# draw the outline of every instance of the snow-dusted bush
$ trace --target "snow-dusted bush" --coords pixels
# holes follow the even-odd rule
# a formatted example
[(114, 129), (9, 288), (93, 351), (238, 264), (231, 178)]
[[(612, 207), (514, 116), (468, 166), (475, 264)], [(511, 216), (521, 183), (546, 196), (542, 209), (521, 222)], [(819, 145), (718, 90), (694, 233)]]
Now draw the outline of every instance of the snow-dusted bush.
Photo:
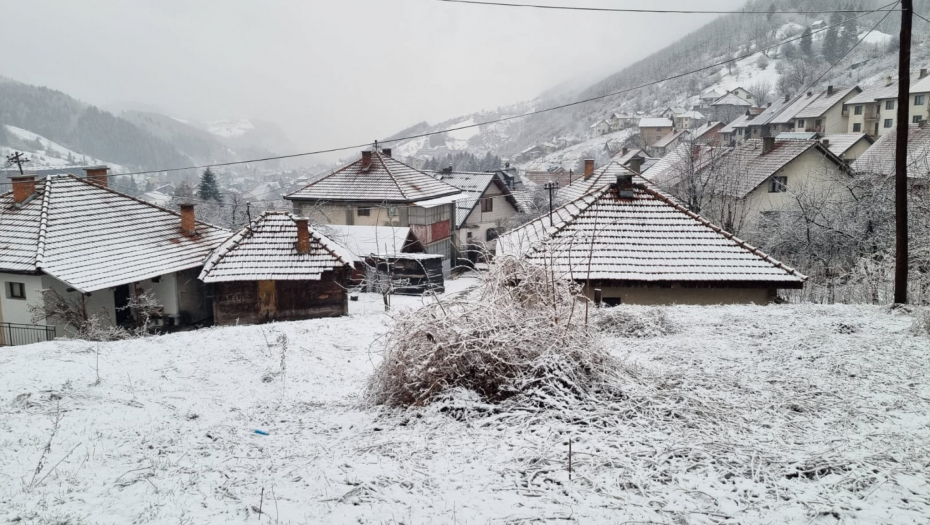
[(602, 308), (594, 316), (594, 326), (603, 333), (616, 337), (629, 337), (636, 338), (655, 337), (675, 333), (677, 330), (674, 324), (669, 318), (664, 309), (654, 308), (647, 309), (631, 308), (624, 305), (610, 308)]
[(913, 332), (918, 335), (930, 335), (930, 308), (924, 308), (915, 312), (912, 327)]
[(499, 259), (478, 286), (467, 294), (439, 301), (417, 310), (401, 312), (395, 318), (395, 327), (387, 337), (384, 360), (368, 383), (368, 401), (393, 406), (414, 406), (428, 403), (441, 393), (455, 389), (470, 389), (491, 403), (519, 396), (536, 406), (565, 407), (606, 395), (615, 387), (621, 368), (600, 342), (597, 332), (585, 325), (585, 305), (577, 285), (567, 280), (554, 279), (546, 268), (528, 265), (511, 258)]

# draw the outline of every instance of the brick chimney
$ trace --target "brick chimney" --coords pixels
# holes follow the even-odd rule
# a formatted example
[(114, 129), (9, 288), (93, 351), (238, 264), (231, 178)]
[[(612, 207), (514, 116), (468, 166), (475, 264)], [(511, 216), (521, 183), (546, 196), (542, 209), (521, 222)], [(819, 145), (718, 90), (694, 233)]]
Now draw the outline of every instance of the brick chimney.
[(584, 164), (584, 180), (588, 180), (592, 176), (594, 172), (594, 159), (585, 159)]
[(770, 137), (763, 137), (763, 148), (762, 153), (765, 154), (769, 153), (774, 148), (775, 144), (775, 137), (768, 136)]
[(821, 143), (825, 148), (829, 148), (830, 143), (829, 139), (822, 139)]
[(785, 94), (784, 97), (784, 101), (785, 103), (789, 102), (790, 98), (790, 96), (789, 94)]
[(392, 148), (382, 148), (382, 154), (388, 157), (392, 157)]
[(310, 250), (309, 219), (305, 217), (295, 217), (294, 220), (297, 227), (297, 239), (296, 248), (298, 253), (303, 254), (308, 254)]
[(188, 203), (180, 204), (181, 225), (181, 229), (184, 234), (191, 236), (196, 233), (196, 222), (195, 217), (194, 204)]
[(925, 68), (921, 68), (920, 71), (919, 78), (922, 79), (928, 76), (928, 70)]
[(828, 85), (827, 90), (827, 96), (831, 96), (832, 95), (834, 91), (834, 87), (832, 85)]
[(641, 173), (641, 170), (643, 159), (637, 155), (630, 159), (627, 167), (632, 171), (637, 174)]
[(886, 86), (891, 86), (893, 83), (893, 77), (889, 76), (887, 77), (886, 78)]
[(13, 198), (15, 204), (21, 204), (35, 194), (36, 186), (35, 175), (31, 174), (11, 178), (13, 190)]
[(625, 199), (630, 199), (634, 198), (633, 174), (623, 174), (617, 175), (616, 186), (617, 186), (618, 198)]
[(92, 168), (84, 168), (86, 175), (88, 181), (103, 187), (108, 187), (108, 167), (94, 167)]
[(621, 150), (621, 156), (625, 156), (628, 152), (628, 148), (627, 147), (623, 147)]
[(370, 150), (362, 151), (362, 159), (361, 170), (367, 171), (370, 167), (372, 162), (372, 153)]
[(813, 92), (809, 91), (807, 93), (807, 97), (811, 97), (813, 96)]

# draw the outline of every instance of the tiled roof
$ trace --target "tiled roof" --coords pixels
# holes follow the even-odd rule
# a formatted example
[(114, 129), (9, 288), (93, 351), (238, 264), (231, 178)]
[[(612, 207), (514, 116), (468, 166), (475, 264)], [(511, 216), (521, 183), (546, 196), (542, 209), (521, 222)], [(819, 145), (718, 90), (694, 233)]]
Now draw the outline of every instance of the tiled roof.
[(826, 91), (817, 96), (811, 103), (807, 105), (796, 114), (794, 118), (815, 118), (820, 117), (836, 104), (841, 104), (844, 98), (852, 93), (857, 93), (862, 90), (856, 86), (849, 88), (835, 88), (832, 94), (828, 95)]
[(640, 128), (647, 127), (671, 127), (674, 125), (670, 119), (659, 117), (645, 117), (640, 120), (639, 125)]
[(699, 120), (705, 119), (705, 116), (699, 112), (694, 110), (690, 110), (674, 116), (677, 118), (689, 118)]
[(864, 104), (873, 103), (880, 99), (897, 98), (898, 80), (894, 79), (890, 85), (886, 81), (867, 87), (860, 93), (846, 102), (846, 104)]
[(820, 138), (821, 142), (828, 141), (828, 147), (829, 151), (840, 158), (844, 153), (861, 140), (869, 140), (868, 136), (863, 133), (841, 133), (839, 134), (835, 134), (825, 135)]
[(769, 123), (778, 124), (789, 124), (795, 116), (820, 96), (812, 93), (809, 97), (806, 93), (798, 96), (787, 104), (784, 104), (782, 111), (781, 111), (770, 119)]
[(505, 234), (498, 239), (498, 256), (515, 256), (550, 267), (556, 275), (580, 281), (593, 280), (663, 283), (672, 282), (713, 283), (754, 283), (760, 286), (800, 288), (806, 277), (778, 262), (675, 203), (640, 177), (633, 177), (636, 184), (633, 199), (619, 199), (614, 185), (606, 185), (553, 211), (553, 226), (546, 215)]
[(715, 90), (711, 90), (700, 95), (700, 100), (715, 100), (719, 98), (725, 94)]
[(622, 164), (616, 161), (611, 161), (607, 164), (594, 170), (593, 174), (587, 179), (580, 177), (567, 186), (563, 187), (558, 190), (558, 196), (561, 201), (571, 201), (576, 199), (611, 182), (615, 182), (618, 175), (623, 175), (634, 174), (634, 172)]
[(710, 105), (715, 106), (727, 105), (738, 106), (751, 106), (752, 104), (744, 99), (735, 94), (731, 93), (727, 93), (715, 101)]
[(817, 132), (780, 132), (776, 137), (777, 140), (815, 140), (819, 138), (820, 134)]
[(343, 225), (321, 225), (316, 230), (347, 250), (359, 260), (373, 254), (382, 255), (395, 255), (402, 252), (423, 250), (410, 227)]
[(726, 184), (730, 192), (739, 198), (747, 195), (770, 177), (807, 151), (814, 148), (839, 166), (845, 166), (844, 162), (824, 148), (818, 140), (776, 140), (772, 150), (763, 154), (763, 139), (749, 139), (738, 145), (726, 157), (720, 167), (721, 173), (733, 178), (732, 184)]
[(229, 235), (229, 231), (204, 223), (197, 223), (197, 235), (189, 237), (181, 232), (179, 214), (100, 186), (71, 175), (56, 175), (37, 182), (36, 196), (19, 209), (13, 208), (11, 194), (0, 196), (0, 270), (44, 272), (82, 292), (91, 292), (200, 266), (210, 252)]
[(719, 131), (723, 126), (723, 122), (711, 121), (697, 128), (691, 130), (691, 133), (695, 140), (700, 140), (706, 135), (715, 131)]
[(702, 172), (712, 165), (719, 164), (733, 148), (702, 145), (698, 146), (690, 144), (681, 144), (643, 173), (643, 177), (658, 187), (667, 189), (673, 187), (685, 176), (700, 176)]
[(679, 138), (683, 135), (687, 133), (687, 130), (676, 130), (670, 132), (664, 136), (653, 145), (653, 147), (658, 148), (664, 148)]
[[(895, 169), (895, 151), (897, 136), (896, 128), (893, 128), (887, 133), (878, 138), (875, 143), (860, 156), (851, 166), (854, 171), (879, 174), (885, 176), (893, 176)], [(920, 127), (916, 124), (910, 124), (908, 128), (908, 164), (907, 173), (909, 178), (927, 178), (930, 174), (930, 127)]]
[(752, 119), (752, 116), (744, 114), (732, 121), (721, 129), (720, 132), (724, 134), (733, 133), (736, 129), (748, 126), (748, 122)]
[(265, 212), (251, 223), (231, 236), (209, 256), (200, 275), (201, 280), (208, 283), (236, 281), (271, 280), (320, 280), (323, 273), (341, 268), (351, 268), (353, 258), (346, 250), (310, 227), (310, 248), (308, 253), (298, 253), (297, 248), (297, 226), (292, 215), (287, 212)]
[(468, 216), (475, 207), (488, 188), (495, 180), (499, 182), (498, 186), (506, 198), (516, 209), (520, 206), (501, 179), (497, 172), (454, 172), (450, 173), (435, 173), (437, 177), (461, 190), (467, 197), (457, 201), (456, 218), (456, 227), (462, 227)]
[(930, 92), (930, 75), (921, 79), (919, 79), (911, 85), (909, 93), (925, 93)]
[(409, 203), (460, 193), (457, 189), (446, 183), (380, 152), (376, 151), (371, 153), (371, 162), (368, 168), (364, 166), (361, 158), (287, 196), (291, 200), (375, 202), (388, 203)]

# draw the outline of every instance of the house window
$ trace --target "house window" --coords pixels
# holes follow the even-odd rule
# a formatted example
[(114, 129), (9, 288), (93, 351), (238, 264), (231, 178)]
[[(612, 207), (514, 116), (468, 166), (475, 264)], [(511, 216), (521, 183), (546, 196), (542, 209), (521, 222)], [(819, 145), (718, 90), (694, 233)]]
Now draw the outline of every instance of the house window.
[(493, 198), (485, 198), (481, 200), (481, 212), (485, 213), (486, 212), (493, 212)]
[(489, 228), (486, 232), (486, 241), (489, 242), (496, 240), (499, 236), (497, 229), (493, 228)]
[(912, 122), (918, 124), (922, 121), (922, 116), (920, 115), (916, 115), (912, 117)]
[(821, 126), (822, 122), (822, 120), (818, 119), (816, 120), (815, 121), (815, 127), (819, 128)]
[(785, 192), (787, 185), (787, 176), (775, 176), (771, 178), (769, 186), (769, 192), (772, 193)]
[(924, 95), (920, 94), (922, 95), (915, 95), (914, 101), (914, 105), (917, 106), (924, 105)]
[(884, 119), (884, 128), (892, 128), (893, 126), (893, 119)]
[(388, 215), (392, 217), (396, 217), (398, 214), (398, 208), (394, 207), (389, 207), (388, 210)]
[(805, 125), (805, 120), (803, 119), (798, 119), (797, 122), (796, 127), (799, 128), (803, 128)]
[(858, 105), (854, 106), (854, 114), (857, 115), (862, 115), (863, 111), (863, 106), (861, 105)]
[(473, 232), (469, 231), (467, 232), (466, 233), (466, 238), (467, 240), (471, 240), (473, 236)]
[(861, 132), (861, 123), (854, 123), (853, 126), (853, 132)]
[(888, 110), (893, 110), (895, 105), (895, 101), (893, 100), (887, 100), (885, 103), (885, 109)]
[(11, 299), (26, 299), (25, 283), (16, 282), (7, 282), (7, 297)]
[(357, 215), (360, 216), (370, 216), (370, 212), (371, 212), (370, 208), (361, 208), (361, 207), (357, 209)]

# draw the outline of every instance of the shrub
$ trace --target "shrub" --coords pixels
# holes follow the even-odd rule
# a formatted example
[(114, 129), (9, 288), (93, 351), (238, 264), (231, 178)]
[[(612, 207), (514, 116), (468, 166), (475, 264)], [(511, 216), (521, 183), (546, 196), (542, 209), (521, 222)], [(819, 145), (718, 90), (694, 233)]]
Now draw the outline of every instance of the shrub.
[(675, 333), (677, 330), (674, 324), (667, 315), (664, 309), (654, 308), (643, 310), (634, 309), (626, 306), (618, 306), (616, 307), (600, 309), (594, 316), (594, 326), (603, 333), (617, 337), (640, 338), (656, 337)]

